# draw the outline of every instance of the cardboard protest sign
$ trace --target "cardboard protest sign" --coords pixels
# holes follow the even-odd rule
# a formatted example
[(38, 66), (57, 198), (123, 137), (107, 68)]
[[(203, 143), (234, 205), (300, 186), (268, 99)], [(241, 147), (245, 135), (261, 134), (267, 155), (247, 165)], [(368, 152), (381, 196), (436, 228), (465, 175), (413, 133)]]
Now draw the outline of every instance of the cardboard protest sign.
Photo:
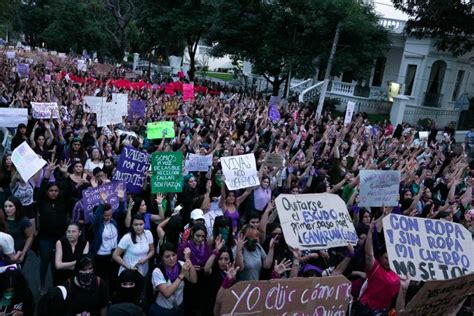
[(359, 206), (369, 207), (392, 206), (398, 206), (400, 179), (400, 172), (395, 170), (360, 170), (360, 191), (359, 195), (360, 201)]
[(442, 220), (410, 217), (396, 214), (391, 214), (383, 219), (384, 233), (388, 256), (391, 269), (399, 275), (404, 277), (408, 275), (412, 280), (420, 281), (437, 280), (446, 280), (474, 272), (474, 251), (472, 235), (465, 227), (460, 224)]
[(212, 154), (206, 155), (192, 154), (188, 154), (186, 159), (185, 162), (185, 170), (188, 172), (207, 172), (212, 164), (213, 156)]
[(85, 104), (87, 105), (92, 113), (97, 113), (101, 111), (102, 109), (103, 104), (106, 103), (106, 99), (105, 97), (85, 96), (84, 99)]
[(28, 121), (28, 109), (24, 108), (0, 108), (0, 127), (11, 127), (16, 128), (20, 123), (27, 125)]
[(183, 159), (182, 152), (178, 151), (179, 152), (156, 152), (152, 154), (151, 159), (152, 170), (151, 183), (151, 187), (152, 193), (167, 192), (182, 192), (183, 181), (182, 168), (182, 161)]
[(321, 193), (319, 194), (280, 194), (275, 201), (282, 228), (286, 241), (289, 246), (303, 250), (317, 250), (345, 246), (349, 243), (353, 245), (357, 244), (358, 238), (353, 224), (345, 203), (337, 194)]
[(222, 170), (225, 177), (225, 182), (229, 190), (235, 190), (243, 188), (251, 187), (260, 185), (258, 174), (256, 167), (256, 162), (255, 157), (253, 153), (250, 154), (227, 157), (222, 157), (221, 160)]
[(264, 164), (268, 166), (273, 167), (281, 168), (283, 164), (283, 156), (275, 153), (270, 153), (266, 155), (264, 162)]
[(111, 182), (94, 188), (90, 188), (82, 191), (82, 197), (81, 201), (83, 209), (85, 223), (87, 224), (91, 222), (93, 214), (93, 210), (95, 206), (99, 205), (100, 201), (100, 192), (106, 192), (108, 196), (107, 201), (112, 207), (113, 213), (117, 210), (119, 206), (119, 199), (116, 193), (119, 187), (125, 189), (124, 183), (119, 182)]
[(444, 315), (456, 315), (462, 306), (467, 297), (468, 296), (474, 294), (474, 274), (473, 274), (453, 279), (441, 281), (427, 281), (422, 287), (408, 303), (404, 309), (396, 314), (400, 316), (405, 316)]
[(143, 187), (144, 182), (146, 177), (145, 174), (149, 169), (149, 154), (145, 153), (134, 148), (130, 146), (125, 146), (119, 158), (117, 165), (116, 171), (112, 180), (124, 182), (126, 186), (127, 191), (131, 193), (137, 194), (141, 192)]
[(133, 119), (144, 118), (145, 114), (146, 101), (142, 100), (132, 100), (131, 102), (129, 111), (128, 116)]
[(165, 102), (165, 111), (166, 115), (171, 116), (177, 115), (178, 114), (179, 106), (177, 101), (176, 100), (173, 100)]
[(159, 122), (149, 123), (147, 125), (147, 138), (150, 139), (161, 139), (165, 134), (165, 138), (174, 138), (175, 136), (174, 123), (173, 121), (163, 121)]
[(183, 91), (182, 98), (183, 96), (183, 101), (190, 101), (194, 99), (194, 84), (183, 84)]
[(222, 305), (220, 315), (334, 315), (346, 315), (349, 303), (351, 302), (351, 283), (343, 276), (332, 276), (321, 278), (303, 278), (275, 279), (267, 281), (242, 281), (237, 283), (229, 289), (224, 292)]
[(25, 63), (19, 63), (17, 66), (17, 71), (18, 75), (22, 78), (27, 78), (29, 75), (29, 64)]
[(112, 96), (112, 103), (114, 103), (114, 111), (119, 111), (122, 117), (123, 116), (127, 116), (128, 114), (128, 94), (123, 94), (113, 93)]
[(97, 75), (107, 75), (109, 71), (113, 68), (113, 66), (104, 64), (96, 64), (95, 67), (95, 71)]
[(34, 118), (39, 119), (52, 119), (59, 118), (59, 111), (58, 106), (56, 102), (31, 102), (33, 119)]
[(21, 176), (24, 181), (28, 181), (31, 177), (46, 165), (46, 161), (39, 157), (31, 148), (25, 140), (24, 142), (13, 151), (11, 158), (12, 162)]
[(347, 125), (351, 123), (354, 112), (355, 106), (355, 102), (351, 101), (348, 101), (346, 108), (345, 116), (344, 121), (344, 125)]

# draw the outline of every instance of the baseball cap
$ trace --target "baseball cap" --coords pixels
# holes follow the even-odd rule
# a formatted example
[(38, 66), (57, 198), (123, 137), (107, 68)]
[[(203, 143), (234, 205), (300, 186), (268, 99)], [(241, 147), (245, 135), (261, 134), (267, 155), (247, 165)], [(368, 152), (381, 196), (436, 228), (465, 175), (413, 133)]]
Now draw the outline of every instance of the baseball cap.
[(191, 219), (195, 221), (196, 220), (200, 219), (204, 219), (203, 214), (204, 216), (204, 214), (203, 210), (199, 209), (195, 209), (191, 212), (190, 217)]

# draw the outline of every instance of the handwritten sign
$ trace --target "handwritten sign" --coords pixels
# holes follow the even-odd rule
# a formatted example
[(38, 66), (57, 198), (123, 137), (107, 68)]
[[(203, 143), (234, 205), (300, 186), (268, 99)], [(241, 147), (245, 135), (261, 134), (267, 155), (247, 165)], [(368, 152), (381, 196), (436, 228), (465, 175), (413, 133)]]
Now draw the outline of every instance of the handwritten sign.
[(145, 112), (146, 102), (143, 100), (132, 100), (130, 105), (129, 114), (128, 112), (129, 117), (133, 119), (144, 118), (145, 116)]
[(178, 152), (156, 152), (152, 154), (151, 159), (152, 170), (151, 183), (152, 193), (167, 192), (181, 192), (183, 184), (182, 167), (182, 162), (183, 158), (182, 154), (179, 150)]
[(14, 51), (7, 51), (6, 54), (7, 59), (15, 59), (16, 52)]
[(84, 101), (87, 106), (90, 110), (90, 112), (95, 113), (102, 111), (103, 104), (106, 103), (106, 99), (105, 97), (85, 96), (84, 99)]
[(114, 175), (113, 180), (125, 182), (126, 188), (128, 192), (136, 194), (140, 193), (142, 190), (144, 182), (146, 177), (145, 174), (149, 169), (149, 154), (145, 153), (134, 148), (130, 146), (125, 146), (119, 158), (116, 171)]
[(185, 170), (188, 172), (207, 172), (212, 164), (213, 157), (212, 154), (208, 155), (188, 154), (187, 158), (185, 162)]
[(56, 102), (45, 102), (41, 103), (37, 102), (31, 102), (33, 118), (40, 119), (52, 119), (59, 118), (59, 111), (58, 106)]
[(222, 157), (221, 160), (222, 169), (225, 176), (225, 182), (229, 190), (235, 190), (243, 188), (258, 186), (260, 184), (256, 167), (256, 163), (254, 154), (248, 154), (244, 155), (235, 156), (227, 157)]
[(462, 306), (467, 297), (468, 296), (474, 294), (474, 274), (449, 280), (439, 281), (427, 281), (410, 301), (404, 309), (400, 311), (397, 315), (404, 316), (444, 315), (456, 315)]
[(268, 166), (273, 167), (281, 168), (283, 164), (283, 158), (281, 155), (273, 153), (270, 153), (266, 155), (264, 162), (264, 164)]
[(120, 202), (116, 192), (119, 187), (124, 189), (124, 184), (120, 182), (111, 182), (94, 188), (90, 188), (82, 191), (82, 197), (81, 202), (84, 214), (85, 223), (90, 223), (92, 219), (94, 207), (99, 205), (100, 201), (100, 197), (99, 193), (106, 192), (108, 196), (107, 201), (112, 207), (112, 210), (115, 212), (118, 208)]
[(280, 194), (275, 201), (282, 228), (287, 244), (295, 248), (313, 250), (325, 249), (337, 247), (345, 246), (349, 243), (356, 245), (358, 238), (350, 216), (345, 203), (337, 194), (321, 193), (319, 194)]
[(272, 122), (278, 122), (281, 118), (280, 112), (276, 106), (270, 106), (269, 109), (268, 115)]
[(361, 182), (360, 185), (360, 201), (359, 206), (367, 207), (394, 206), (398, 206), (398, 201), (400, 181), (400, 172), (391, 170), (361, 170), (360, 175)]
[(343, 276), (333, 276), (321, 278), (303, 278), (277, 279), (266, 281), (243, 281), (239, 282), (224, 292), (222, 306), (220, 315), (345, 315), (349, 304), (351, 301), (351, 283)]
[(17, 66), (17, 71), (18, 75), (22, 78), (27, 78), (29, 74), (29, 64), (25, 63), (19, 63)]
[(128, 94), (123, 94), (113, 93), (112, 96), (112, 102), (114, 105), (114, 111), (116, 111), (120, 112), (120, 116), (127, 116), (128, 114)]
[(103, 102), (100, 106), (96, 113), (97, 121), (97, 125), (98, 127), (102, 127), (113, 124), (117, 124), (122, 123), (122, 111), (116, 108), (116, 104), (113, 102)]
[(194, 84), (183, 84), (183, 92), (182, 97), (183, 95), (183, 101), (192, 101), (194, 98)]
[(35, 174), (46, 165), (46, 161), (39, 157), (31, 148), (25, 140), (24, 142), (15, 149), (12, 154), (11, 160), (24, 181), (27, 181)]
[(401, 215), (391, 214), (383, 219), (384, 235), (391, 269), (401, 276), (409, 275), (412, 280), (422, 281), (433, 280), (445, 280), (465, 275), (474, 272), (474, 249), (471, 233), (461, 224), (440, 220), (410, 217)]
[(178, 114), (179, 106), (177, 101), (176, 100), (172, 100), (170, 101), (166, 101), (165, 104), (165, 111), (166, 115), (171, 116), (177, 115)]
[(28, 121), (28, 109), (24, 108), (0, 108), (0, 127), (12, 127), (16, 128), (19, 124), (23, 124), (27, 125)]
[(150, 139), (160, 139), (164, 136), (166, 138), (174, 138), (175, 136), (174, 123), (173, 121), (163, 121), (159, 122), (149, 123), (147, 125), (147, 138)]
[(355, 106), (355, 102), (351, 101), (348, 101), (346, 108), (345, 116), (344, 121), (344, 125), (347, 125), (351, 123), (354, 112)]

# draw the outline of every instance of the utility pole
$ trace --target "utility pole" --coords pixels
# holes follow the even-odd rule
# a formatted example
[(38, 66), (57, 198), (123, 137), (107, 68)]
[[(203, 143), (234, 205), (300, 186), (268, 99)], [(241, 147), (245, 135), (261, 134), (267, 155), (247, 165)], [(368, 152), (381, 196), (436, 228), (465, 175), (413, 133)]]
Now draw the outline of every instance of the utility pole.
[(331, 72), (339, 39), (341, 28), (341, 22), (338, 22), (336, 29), (330, 54), (324, 78), (324, 82), (320, 95), (319, 102), (317, 108), (317, 117), (319, 118), (321, 115), (327, 90), (328, 85)]

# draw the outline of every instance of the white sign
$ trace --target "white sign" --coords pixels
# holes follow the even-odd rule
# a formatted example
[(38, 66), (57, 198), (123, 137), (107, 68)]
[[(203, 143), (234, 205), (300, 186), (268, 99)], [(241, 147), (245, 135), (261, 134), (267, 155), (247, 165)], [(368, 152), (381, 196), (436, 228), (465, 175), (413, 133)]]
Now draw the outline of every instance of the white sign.
[(420, 281), (437, 280), (447, 280), (474, 272), (474, 248), (471, 234), (463, 225), (443, 220), (411, 217), (395, 214), (391, 214), (383, 219), (384, 234), (389, 260), (390, 268), (399, 275), (404, 277), (408, 275), (412, 280)]
[(78, 71), (82, 71), (86, 72), (87, 70), (87, 66), (84, 60), (78, 60), (77, 63), (77, 67)]
[(353, 224), (345, 203), (337, 194), (321, 193), (319, 194), (280, 194), (275, 200), (279, 218), (285, 239), (289, 246), (303, 250), (316, 250), (347, 246), (348, 242), (356, 246), (358, 238)]
[(222, 157), (221, 160), (222, 170), (225, 177), (225, 182), (229, 190), (235, 190), (243, 188), (252, 187), (260, 185), (260, 184), (256, 167), (256, 162), (254, 154), (247, 154), (245, 155), (234, 156), (228, 157)]
[(102, 105), (102, 109), (96, 113), (97, 119), (97, 126), (100, 127), (106, 126), (112, 124), (117, 124), (122, 123), (122, 114), (118, 111), (116, 110), (114, 102), (104, 102)]
[(185, 170), (188, 172), (207, 172), (212, 164), (213, 156), (212, 154), (206, 155), (192, 154), (188, 154), (187, 158), (185, 162)]
[(344, 125), (347, 125), (351, 123), (354, 112), (355, 106), (355, 102), (351, 101), (348, 101), (346, 109), (345, 117), (344, 121)]
[(0, 127), (12, 127), (16, 128), (19, 124), (23, 123), (23, 124), (27, 125), (28, 121), (28, 110), (25, 108), (0, 108)]
[(204, 218), (208, 236), (207, 237), (209, 238), (213, 236), (213, 230), (215, 219), (215, 218), (219, 216), (223, 216), (223, 212), (222, 211), (219, 207), (217, 202), (213, 202), (212, 201), (211, 206), (209, 211), (203, 215)]
[(59, 111), (58, 106), (56, 102), (43, 103), (35, 102), (31, 102), (33, 113), (33, 118), (40, 119), (49, 119), (53, 118), (54, 119), (59, 118)]
[(360, 170), (360, 191), (359, 195), (360, 201), (359, 206), (369, 207), (392, 206), (397, 206), (399, 198), (400, 172), (392, 170)]
[(20, 174), (22, 178), (25, 182), (27, 181), (35, 174), (45, 165), (46, 165), (46, 161), (39, 157), (30, 147), (26, 141), (25, 141), (20, 145), (13, 151), (11, 159), (17, 170)]
[(115, 111), (119, 111), (121, 114), (121, 116), (127, 116), (128, 114), (128, 94), (121, 94), (113, 93), (112, 96), (112, 103), (114, 103), (115, 109)]
[(97, 113), (101, 111), (104, 102), (105, 103), (106, 102), (106, 98), (105, 97), (85, 96), (84, 99), (84, 101), (89, 108), (91, 113)]
[(6, 53), (7, 59), (14, 59), (16, 54), (15, 51), (7, 51)]

